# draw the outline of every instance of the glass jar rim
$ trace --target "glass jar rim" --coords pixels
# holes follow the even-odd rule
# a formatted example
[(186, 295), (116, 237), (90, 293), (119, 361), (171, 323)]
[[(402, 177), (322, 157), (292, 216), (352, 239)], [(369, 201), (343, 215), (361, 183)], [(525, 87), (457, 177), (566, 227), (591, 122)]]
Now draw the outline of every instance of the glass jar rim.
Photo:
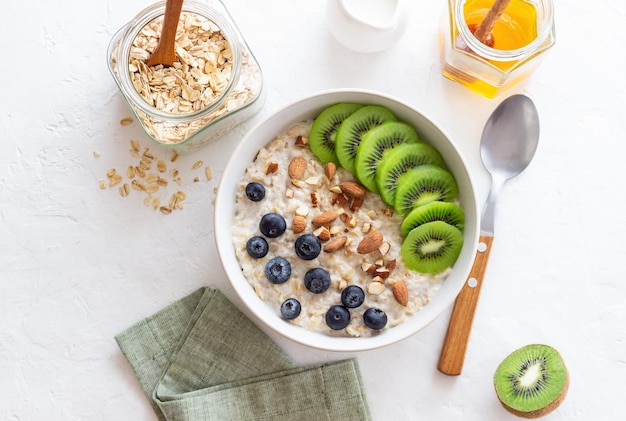
[(466, 44), (471, 50), (480, 55), (496, 61), (514, 61), (531, 55), (535, 53), (553, 31), (554, 21), (552, 0), (540, 0), (539, 2), (543, 9), (543, 20), (545, 23), (535, 39), (525, 46), (511, 50), (501, 50), (490, 47), (484, 44), (477, 39), (470, 30), (465, 20), (464, 7), (467, 0), (459, 0), (456, 5), (457, 26), (460, 34)]
[[(241, 47), (237, 33), (231, 24), (210, 7), (208, 3), (194, 0), (187, 0), (183, 3), (182, 12), (186, 12), (200, 15), (206, 18), (219, 27), (230, 46), (232, 54), (232, 66), (231, 77), (226, 88), (222, 92), (218, 98), (208, 106), (198, 111), (187, 113), (172, 113), (161, 110), (147, 103), (143, 97), (136, 90), (130, 78), (129, 69), (130, 50), (134, 40), (142, 29), (153, 20), (164, 15), (166, 2), (164, 0), (147, 7), (140, 12), (129, 22), (121, 35), (117, 52), (117, 62), (119, 82), (128, 96), (136, 107), (146, 114), (173, 121), (180, 121), (195, 120), (211, 113), (222, 105), (238, 82), (241, 64)], [(124, 43), (124, 39), (129, 41)]]

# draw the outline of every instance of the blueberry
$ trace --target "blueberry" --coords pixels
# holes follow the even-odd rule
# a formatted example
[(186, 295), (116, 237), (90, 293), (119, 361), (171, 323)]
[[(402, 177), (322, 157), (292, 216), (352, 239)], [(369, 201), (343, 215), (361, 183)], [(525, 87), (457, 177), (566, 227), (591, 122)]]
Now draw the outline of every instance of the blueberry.
[(268, 261), (265, 267), (265, 274), (267, 278), (271, 283), (275, 284), (279, 284), (283, 283), (287, 281), (291, 275), (291, 267), (289, 262), (285, 259), (281, 257), (275, 257)]
[(350, 318), (350, 314), (347, 308), (341, 305), (333, 305), (328, 310), (325, 317), (327, 325), (334, 330), (340, 330), (344, 328), (349, 324)]
[(257, 202), (262, 200), (265, 196), (265, 189), (263, 185), (257, 182), (251, 182), (247, 184), (245, 189), (247, 197), (252, 201)]
[(365, 296), (364, 292), (362, 288), (356, 285), (350, 285), (343, 290), (341, 294), (341, 300), (343, 305), (348, 308), (355, 308), (360, 306), (364, 302)]
[(248, 254), (252, 257), (256, 259), (264, 257), (268, 252), (268, 243), (263, 237), (259, 236), (254, 236), (247, 241), (246, 248)]
[(364, 313), (363, 318), (365, 325), (371, 328), (376, 330), (381, 329), (387, 324), (387, 316), (385, 312), (377, 308), (368, 308)]
[(305, 287), (311, 292), (317, 294), (325, 292), (330, 286), (331, 280), (329, 273), (325, 270), (321, 268), (312, 268), (305, 273), (304, 279)]
[(297, 299), (293, 298), (287, 298), (281, 305), (280, 309), (282, 317), (287, 320), (291, 320), (297, 318), (301, 311), (301, 304)]
[(262, 234), (269, 238), (274, 238), (278, 237), (284, 233), (286, 229), (286, 222), (284, 218), (280, 215), (276, 213), (269, 213), (264, 215), (261, 219), (259, 224), (259, 228)]
[(297, 255), (301, 258), (305, 260), (311, 260), (315, 258), (320, 254), (321, 250), (321, 243), (319, 239), (315, 235), (309, 234), (304, 234), (296, 239), (295, 244), (295, 251)]

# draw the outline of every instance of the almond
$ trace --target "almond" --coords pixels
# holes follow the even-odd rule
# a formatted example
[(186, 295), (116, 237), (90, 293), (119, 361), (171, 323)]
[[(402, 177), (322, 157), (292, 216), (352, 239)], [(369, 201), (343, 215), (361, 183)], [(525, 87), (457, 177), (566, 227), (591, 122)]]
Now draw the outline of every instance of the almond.
[(393, 285), (392, 292), (394, 297), (399, 304), (406, 307), (408, 305), (409, 297), (408, 289), (404, 281), (398, 281)]
[(339, 236), (341, 237), (336, 237), (329, 242), (323, 249), (326, 252), (331, 253), (336, 251), (342, 248), (345, 244), (347, 240), (347, 237), (343, 236)]
[(288, 174), (290, 178), (295, 179), (299, 179), (304, 173), (307, 167), (307, 162), (305, 158), (299, 157), (295, 157), (290, 161), (288, 168)]
[(381, 245), (383, 241), (383, 236), (381, 232), (377, 230), (372, 230), (365, 235), (357, 247), (357, 252), (360, 254), (365, 254), (370, 253), (378, 249)]
[(329, 180), (333, 179), (336, 172), (336, 167), (335, 163), (331, 162), (329, 162), (324, 165), (324, 170), (325, 174)]
[(295, 141), (295, 145), (298, 146), (306, 146), (308, 143), (308, 138), (298, 135)]
[(330, 238), (330, 232), (327, 228), (322, 226), (315, 230), (313, 234), (321, 241), (328, 241)]
[(305, 217), (298, 215), (293, 216), (292, 227), (294, 233), (299, 233), (303, 232), (306, 228), (307, 222)]
[(329, 210), (331, 211), (326, 211), (318, 215), (311, 220), (312, 224), (319, 227), (319, 226), (323, 226), (328, 225), (335, 220), (338, 216), (337, 212), (334, 210)]
[(367, 191), (365, 187), (358, 183), (354, 181), (347, 181), (340, 183), (340, 187), (345, 194), (350, 197), (355, 198), (360, 198), (364, 196)]
[(278, 170), (278, 163), (274, 162), (270, 162), (266, 170), (266, 175), (268, 175), (274, 173)]
[(364, 272), (372, 274), (375, 272), (376, 268), (376, 267), (374, 264), (366, 262), (364, 262), (361, 264), (361, 268)]

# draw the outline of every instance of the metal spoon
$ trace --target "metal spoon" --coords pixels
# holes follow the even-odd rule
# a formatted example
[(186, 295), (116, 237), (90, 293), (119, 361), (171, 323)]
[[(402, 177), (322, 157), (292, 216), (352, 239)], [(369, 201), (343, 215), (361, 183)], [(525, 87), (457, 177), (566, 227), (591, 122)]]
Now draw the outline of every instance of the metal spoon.
[(482, 134), (480, 150), (483, 163), (491, 175), (491, 188), (482, 213), (478, 250), (474, 263), (467, 281), (456, 299), (438, 364), (438, 370), (449, 375), (459, 375), (462, 370), (474, 315), (494, 235), (494, 224), (497, 198), (506, 181), (522, 172), (530, 163), (535, 153), (539, 137), (539, 119), (534, 103), (525, 95), (513, 95), (502, 102), (494, 111), (487, 121)]

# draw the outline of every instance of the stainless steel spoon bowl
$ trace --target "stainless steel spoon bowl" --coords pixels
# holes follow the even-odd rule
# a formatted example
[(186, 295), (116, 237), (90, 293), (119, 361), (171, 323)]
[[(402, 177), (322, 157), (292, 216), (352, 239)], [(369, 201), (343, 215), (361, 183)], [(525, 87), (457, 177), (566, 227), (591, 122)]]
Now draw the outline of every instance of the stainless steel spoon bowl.
[(491, 188), (482, 213), (478, 251), (467, 281), (461, 290), (455, 302), (439, 361), (438, 368), (441, 372), (451, 375), (459, 375), (462, 370), (475, 311), (494, 236), (494, 225), (497, 199), (502, 188), (506, 182), (526, 169), (535, 154), (539, 137), (539, 120), (536, 108), (531, 99), (523, 95), (513, 95), (502, 102), (494, 111), (486, 123), (482, 134), (480, 150), (484, 166), (491, 175)]

